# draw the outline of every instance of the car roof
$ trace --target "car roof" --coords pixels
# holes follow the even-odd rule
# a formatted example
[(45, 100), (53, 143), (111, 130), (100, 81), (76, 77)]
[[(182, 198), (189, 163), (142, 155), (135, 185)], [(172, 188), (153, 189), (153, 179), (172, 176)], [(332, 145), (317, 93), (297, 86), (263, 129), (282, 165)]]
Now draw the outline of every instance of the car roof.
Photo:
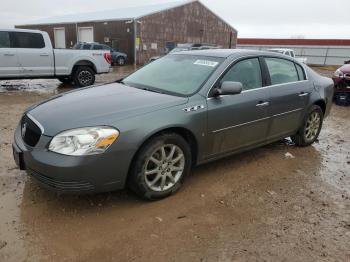
[(243, 56), (250, 56), (257, 55), (255, 56), (264, 55), (271, 56), (271, 55), (280, 57), (285, 58), (285, 57), (286, 56), (275, 53), (277, 54), (272, 54), (271, 52), (255, 50), (245, 49), (207, 49), (203, 50), (194, 50), (188, 51), (176, 52), (173, 54), (194, 55), (212, 57), (217, 57), (226, 58), (232, 56), (238, 56), (236, 57)]

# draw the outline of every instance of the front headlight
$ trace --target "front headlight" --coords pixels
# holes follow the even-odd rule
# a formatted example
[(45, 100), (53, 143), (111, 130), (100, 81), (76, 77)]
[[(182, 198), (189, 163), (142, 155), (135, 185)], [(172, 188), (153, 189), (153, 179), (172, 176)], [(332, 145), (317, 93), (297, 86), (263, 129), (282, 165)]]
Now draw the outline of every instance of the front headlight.
[(344, 73), (339, 69), (337, 69), (334, 74), (334, 76), (339, 77), (343, 77), (344, 75)]
[(75, 156), (88, 155), (102, 153), (117, 139), (119, 135), (119, 131), (113, 128), (109, 127), (88, 127), (84, 128), (79, 128), (66, 131), (60, 133), (53, 138), (49, 146), (49, 150), (61, 154)]

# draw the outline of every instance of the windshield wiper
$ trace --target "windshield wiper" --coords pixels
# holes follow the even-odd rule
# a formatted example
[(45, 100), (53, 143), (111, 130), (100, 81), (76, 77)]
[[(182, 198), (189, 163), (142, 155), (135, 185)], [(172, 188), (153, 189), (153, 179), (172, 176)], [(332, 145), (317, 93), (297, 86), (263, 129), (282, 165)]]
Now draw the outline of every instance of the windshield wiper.
[(154, 92), (156, 93), (165, 94), (163, 92), (156, 90), (144, 87), (143, 88), (139, 88), (146, 91)]

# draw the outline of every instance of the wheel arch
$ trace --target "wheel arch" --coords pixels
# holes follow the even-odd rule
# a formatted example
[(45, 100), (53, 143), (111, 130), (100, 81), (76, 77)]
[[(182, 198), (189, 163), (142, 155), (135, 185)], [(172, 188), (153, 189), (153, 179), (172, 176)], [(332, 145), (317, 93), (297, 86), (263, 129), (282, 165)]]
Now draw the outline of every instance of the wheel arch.
[(157, 130), (149, 135), (142, 141), (138, 147), (138, 148), (134, 154), (130, 163), (128, 174), (129, 176), (130, 169), (135, 160), (139, 153), (142, 147), (152, 139), (157, 136), (159, 136), (163, 134), (174, 133), (180, 135), (189, 145), (191, 151), (192, 159), (192, 166), (196, 165), (198, 153), (198, 142), (194, 134), (189, 129), (182, 127), (169, 127), (159, 130)]
[(319, 106), (322, 110), (324, 115), (325, 115), (326, 111), (326, 102), (322, 99), (320, 99), (316, 101), (312, 104)]
[(94, 63), (88, 60), (81, 60), (77, 62), (73, 65), (72, 71), (72, 75), (74, 73), (76, 69), (80, 66), (87, 66), (91, 68), (96, 73), (97, 73), (97, 69)]

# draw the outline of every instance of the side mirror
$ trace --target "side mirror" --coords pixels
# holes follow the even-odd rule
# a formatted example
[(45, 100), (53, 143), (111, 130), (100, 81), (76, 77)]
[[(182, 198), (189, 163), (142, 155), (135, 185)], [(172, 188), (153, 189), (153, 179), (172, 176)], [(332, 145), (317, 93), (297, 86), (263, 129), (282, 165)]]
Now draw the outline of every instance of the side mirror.
[(226, 81), (222, 83), (220, 88), (216, 88), (214, 94), (214, 96), (227, 95), (234, 95), (242, 93), (243, 87), (242, 83), (238, 82), (237, 82)]

